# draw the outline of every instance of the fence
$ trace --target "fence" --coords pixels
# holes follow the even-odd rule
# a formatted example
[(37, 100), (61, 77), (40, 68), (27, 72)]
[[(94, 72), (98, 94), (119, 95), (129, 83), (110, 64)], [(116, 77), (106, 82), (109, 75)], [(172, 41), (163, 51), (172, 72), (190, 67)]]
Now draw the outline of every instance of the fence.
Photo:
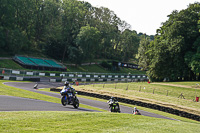
[(118, 81), (130, 81), (128, 82), (139, 80), (146, 80), (149, 78), (145, 75), (137, 75), (127, 74), (109, 73), (95, 73), (77, 72), (64, 72), (58, 73), (60, 72), (53, 73), (45, 72), (31, 71), (21, 70), (17, 70), (1, 68), (0, 69), (1, 74), (0, 75), (4, 76), (8, 76), (13, 77), (11, 76), (30, 77), (50, 77), (52, 80), (53, 81), (57, 82), (69, 80), (70, 81), (76, 80), (81, 81)]

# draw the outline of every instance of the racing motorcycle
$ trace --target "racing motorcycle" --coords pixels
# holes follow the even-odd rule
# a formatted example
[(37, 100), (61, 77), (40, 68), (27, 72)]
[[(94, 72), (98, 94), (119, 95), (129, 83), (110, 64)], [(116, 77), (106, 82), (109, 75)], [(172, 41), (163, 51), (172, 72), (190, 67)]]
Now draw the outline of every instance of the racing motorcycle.
[(110, 111), (113, 112), (119, 112), (120, 113), (121, 112), (120, 109), (118, 101), (113, 101), (115, 102), (110, 102), (109, 105)]
[(72, 105), (75, 107), (73, 108), (78, 108), (79, 106), (79, 101), (77, 97), (76, 98), (76, 93), (74, 97), (73, 95), (73, 91), (72, 93), (71, 89), (66, 89), (68, 90), (64, 90), (60, 91), (61, 97), (62, 95), (61, 102), (63, 106), (66, 106), (68, 103), (68, 105)]

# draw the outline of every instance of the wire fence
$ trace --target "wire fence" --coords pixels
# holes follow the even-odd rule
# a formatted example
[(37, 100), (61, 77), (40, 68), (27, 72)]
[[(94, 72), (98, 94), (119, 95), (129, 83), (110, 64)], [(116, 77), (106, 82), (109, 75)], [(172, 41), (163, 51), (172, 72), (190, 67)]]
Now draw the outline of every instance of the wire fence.
[[(171, 97), (188, 100), (199, 101), (200, 93), (200, 85), (192, 86), (187, 86), (190, 88), (176, 87), (160, 85), (156, 87), (149, 84), (145, 81), (144, 82), (146, 83), (137, 82), (137, 81), (133, 83), (129, 82), (128, 82), (125, 84), (121, 82), (122, 83), (116, 82), (106, 82), (99, 84), (91, 84), (91, 87), (95, 88), (96, 87), (98, 88), (109, 89), (107, 90), (111, 89), (111, 90), (115, 89), (114, 92), (116, 89), (116, 92), (127, 91), (130, 93), (135, 92), (142, 94), (147, 93), (148, 96), (148, 94), (155, 95), (159, 95), (163, 97)], [(85, 84), (87, 85), (86, 81)]]

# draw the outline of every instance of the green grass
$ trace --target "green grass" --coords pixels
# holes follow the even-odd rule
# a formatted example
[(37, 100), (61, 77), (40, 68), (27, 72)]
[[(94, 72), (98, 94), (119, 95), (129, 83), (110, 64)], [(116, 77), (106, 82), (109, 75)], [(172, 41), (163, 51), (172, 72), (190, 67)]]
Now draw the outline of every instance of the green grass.
[[(149, 84), (145, 82), (137, 82), (139, 83), (133, 82), (135, 83), (128, 83), (108, 84), (98, 84), (92, 85), (80, 86), (76, 87), (78, 91), (79, 90), (90, 91), (94, 92), (108, 95), (112, 96), (116, 96), (128, 98), (130, 99), (142, 101), (151, 103), (158, 104), (165, 106), (176, 108), (193, 113), (199, 114), (200, 112), (200, 103), (198, 102), (193, 102), (194, 97), (195, 93), (195, 89), (193, 88), (176, 87), (172, 86), (156, 84)], [(185, 99), (178, 98), (178, 97), (182, 92), (185, 98)], [(200, 89), (197, 89), (196, 92), (197, 96), (200, 96)], [(168, 96), (166, 96), (167, 94), (167, 89), (168, 91)], [(128, 90), (126, 90), (127, 88), (128, 86)], [(116, 90), (115, 88), (116, 85)]]
[[(33, 92), (26, 90), (18, 88), (8, 86), (3, 84), (3, 82), (7, 82), (9, 81), (1, 80), (0, 81), (0, 95), (5, 95), (19, 97), (34, 99), (41, 100), (49, 102), (57, 103), (61, 104), (60, 99), (58, 98), (45, 95), (34, 92)], [(101, 109), (94, 107), (86, 105), (80, 104), (80, 107), (94, 110), (101, 111), (105, 112), (106, 110)]]
[(84, 65), (82, 66), (76, 66), (78, 67), (72, 66), (67, 66), (68, 69), (66, 69), (70, 72), (86, 72), (101, 73), (118, 73), (129, 74), (127, 73), (134, 74), (146, 74), (146, 73), (145, 71), (141, 71), (129, 68), (121, 68), (121, 70), (119, 71), (110, 71), (105, 69), (99, 65)]
[[(145, 133), (143, 132), (161, 133), (182, 132), (180, 133), (188, 132), (186, 133), (192, 132), (191, 133), (199, 131), (199, 122), (194, 121), (190, 120), (185, 120), (185, 118), (182, 118), (183, 121), (174, 121), (142, 116), (134, 116), (130, 114), (113, 113), (105, 112), (100, 113), (88, 112), (75, 112), (57, 111), (59, 112), (53, 111), (22, 111), (18, 112), (0, 112), (0, 132), (121, 132), (138, 132)], [(42, 100), (45, 95), (40, 94), (8, 86), (1, 84), (6, 81), (0, 81), (0, 95), (6, 95), (17, 96), (36, 99)], [(60, 98), (55, 98), (55, 103), (60, 102)], [(49, 99), (53, 98), (47, 96), (45, 99), (48, 97)], [(25, 96), (29, 93), (28, 97)], [(139, 108), (144, 110), (144, 108)], [(167, 115), (167, 113), (164, 114)]]
[[(183, 81), (185, 82), (181, 81), (183, 82), (165, 82), (168, 84), (181, 85), (182, 85), (190, 87), (199, 87), (200, 83), (200, 80), (199, 82), (197, 81)], [(162, 82), (163, 84), (165, 83), (163, 82)], [(198, 84), (199, 84), (199, 85), (195, 85)]]
[(6, 60), (0, 60), (0, 68), (14, 69), (20, 69), (24, 70), (24, 68), (18, 64), (13, 61), (14, 60), (8, 59), (4, 59)]
[[(157, 114), (171, 118), (178, 120), (187, 122), (196, 123), (200, 124), (200, 122), (193, 120), (182, 117), (175, 115), (160, 111), (147, 108), (135, 105), (123, 103), (119, 102), (120, 106), (121, 105), (127, 106), (132, 108), (136, 107), (141, 110), (149, 112), (156, 114)], [(88, 99), (100, 101), (107, 102), (107, 100), (97, 98), (85, 96), (80, 95), (82, 96), (78, 96), (80, 97)]]
[[(132, 108), (136, 107), (141, 110), (157, 114), (165, 116), (171, 118), (187, 122), (197, 123), (200, 124), (200, 123), (194, 120), (189, 119), (175, 115), (160, 111), (147, 108), (135, 105), (129, 104), (127, 104), (119, 102), (120, 106), (121, 105), (127, 106)], [(107, 102), (108, 100), (101, 99), (93, 97), (86, 96), (82, 95), (78, 95), (78, 97), (85, 98), (85, 99), (89, 99), (98, 101)], [(52, 92), (49, 88), (44, 88), (46, 89), (42, 89), (39, 91), (43, 91)], [(52, 91), (55, 93), (59, 93), (60, 92), (56, 92)]]
[[(99, 65), (84, 65), (80, 66), (67, 66), (67, 72), (82, 72), (99, 73), (122, 73), (129, 74), (127, 73), (136, 74), (144, 74), (147, 72), (128, 68), (123, 68), (119, 71), (112, 71), (106, 70), (102, 67)], [(0, 68), (14, 69), (21, 70), (29, 70), (31, 69), (26, 69), (21, 66), (12, 60), (10, 59), (3, 59), (5, 60), (0, 60)], [(50, 71), (43, 71), (41, 72), (52, 73), (52, 71), (48, 72)], [(40, 70), (34, 70), (37, 71), (42, 71)], [(59, 72), (55, 72), (53, 73), (57, 73)], [(34, 71), (33, 69), (32, 71)]]
[(194, 133), (199, 131), (199, 124), (195, 123), (184, 122), (178, 121), (174, 121), (142, 116), (135, 116), (130, 114), (108, 113), (104, 113), (82, 112), (63, 112), (65, 111), (57, 112), (41, 112), (37, 111), (35, 112), (0, 112), (0, 132), (53, 132), (51, 133), (58, 132), (79, 132), (83, 133), (98, 132), (114, 132), (125, 133), (129, 132), (144, 133), (146, 132), (151, 133), (169, 133), (173, 132), (180, 133)]
[(102, 73), (106, 73), (110, 72), (103, 69), (100, 67), (98, 66), (100, 65), (85, 65), (83, 66), (76, 66), (78, 67), (72, 66), (67, 66), (68, 69), (66, 69), (70, 72), (89, 72)]
[(37, 93), (22, 89), (8, 86), (3, 84), (3, 82), (9, 82), (5, 80), (0, 80), (0, 95), (4, 95), (13, 96), (26, 98), (35, 99), (46, 101), (56, 103), (58, 103), (58, 98), (51, 97), (49, 96)]

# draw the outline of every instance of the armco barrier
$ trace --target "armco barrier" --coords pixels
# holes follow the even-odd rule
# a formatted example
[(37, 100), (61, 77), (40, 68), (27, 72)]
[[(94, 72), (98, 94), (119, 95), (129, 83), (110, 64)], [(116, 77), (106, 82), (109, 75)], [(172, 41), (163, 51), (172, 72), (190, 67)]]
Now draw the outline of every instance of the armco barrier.
[[(200, 116), (198, 115), (193, 114), (183, 111), (182, 111), (168, 107), (166, 107), (154, 104), (142, 102), (124, 98), (116, 97), (119, 102), (121, 102), (135, 105), (144, 107), (153, 109), (169, 113), (183, 117), (184, 117), (198, 121), (200, 121)], [(108, 100), (109, 98), (110, 100), (110, 96), (106, 95), (96, 94), (97, 93), (92, 93), (81, 91), (77, 91), (78, 94), (81, 95), (89, 96), (99, 98)], [(51, 88), (50, 91), (55, 91), (60, 92), (61, 90), (62, 89)]]
[(61, 79), (60, 77), (60, 79), (56, 78), (51, 78), (50, 82), (62, 82), (67, 81), (72, 82), (76, 80), (76, 81), (83, 82), (147, 82), (147, 79), (139, 79), (135, 80), (133, 79), (134, 80), (128, 79), (130, 80), (118, 79), (103, 79), (99, 78), (101, 79), (97, 78), (65, 78)]
[(115, 73), (96, 73), (74, 72), (70, 72), (54, 73), (50, 73), (34, 71), (18, 70), (8, 69), (4, 68), (0, 68), (0, 72), (5, 75), (8, 76), (14, 75), (17, 76), (23, 75), (24, 76), (42, 76), (55, 77), (72, 78), (76, 78), (83, 79), (81, 78), (87, 79), (91, 79), (89, 78), (96, 79), (104, 80), (107, 79), (116, 79), (118, 81), (119, 78), (120, 80), (120, 81), (137, 80), (148, 80), (148, 78), (147, 76), (143, 74), (137, 75), (122, 73), (123, 74)]

